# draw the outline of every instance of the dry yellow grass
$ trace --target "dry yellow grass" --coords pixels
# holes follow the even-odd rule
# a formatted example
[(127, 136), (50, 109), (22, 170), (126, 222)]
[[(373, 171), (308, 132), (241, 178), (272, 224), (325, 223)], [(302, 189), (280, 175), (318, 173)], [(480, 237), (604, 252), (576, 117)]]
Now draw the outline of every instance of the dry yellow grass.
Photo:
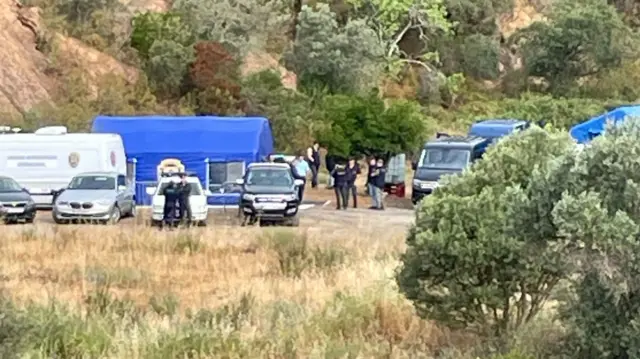
[[(98, 226), (56, 227), (45, 223), (30, 227), (10, 226), (2, 227), (0, 275), (0, 287), (17, 307), (15, 316), (22, 321), (35, 311), (65, 323), (74, 323), (89, 334), (72, 339), (43, 339), (42, 331), (34, 332), (31, 344), (23, 343), (12, 350), (26, 352), (34, 358), (44, 358), (53, 353), (59, 357), (114, 358), (177, 358), (188, 357), (211, 358), (343, 358), (410, 358), (427, 357), (436, 348), (453, 340), (451, 336), (415, 316), (413, 309), (397, 291), (393, 277), (404, 245), (405, 227), (383, 227), (380, 218), (369, 218), (370, 223), (356, 223), (354, 227), (324, 226), (311, 222), (297, 229), (249, 228), (220, 225), (204, 229), (162, 231), (138, 225), (114, 227)], [(66, 303), (66, 307), (50, 306), (51, 302)], [(62, 350), (57, 342), (71, 341)], [(217, 319), (202, 321), (203, 316)]]

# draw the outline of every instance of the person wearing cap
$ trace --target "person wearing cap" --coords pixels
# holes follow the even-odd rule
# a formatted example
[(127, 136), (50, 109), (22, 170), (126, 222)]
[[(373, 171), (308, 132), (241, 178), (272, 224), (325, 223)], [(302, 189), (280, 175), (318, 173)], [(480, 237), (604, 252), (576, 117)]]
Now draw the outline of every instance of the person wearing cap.
[[(353, 208), (357, 208), (357, 189), (355, 184), (357, 177), (361, 172), (360, 168), (355, 159), (356, 158), (350, 158), (346, 169), (347, 173), (347, 199), (350, 192), (353, 199)], [(348, 205), (348, 203), (344, 205)]]
[(179, 214), (180, 221), (184, 224), (189, 225), (191, 222), (192, 217), (192, 213), (190, 205), (191, 185), (187, 180), (187, 176), (185, 173), (181, 173), (179, 177), (180, 177), (180, 181), (177, 185), (178, 192)]

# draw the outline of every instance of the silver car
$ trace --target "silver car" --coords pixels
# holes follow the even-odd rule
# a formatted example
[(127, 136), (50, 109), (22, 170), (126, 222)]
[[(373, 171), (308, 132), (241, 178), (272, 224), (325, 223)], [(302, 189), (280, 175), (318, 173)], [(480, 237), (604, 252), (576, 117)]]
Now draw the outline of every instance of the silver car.
[(124, 216), (136, 216), (135, 191), (125, 175), (114, 172), (87, 172), (74, 176), (67, 188), (60, 193), (55, 200), (52, 213), (54, 221), (59, 224), (67, 223), (71, 221), (94, 221), (115, 224)]

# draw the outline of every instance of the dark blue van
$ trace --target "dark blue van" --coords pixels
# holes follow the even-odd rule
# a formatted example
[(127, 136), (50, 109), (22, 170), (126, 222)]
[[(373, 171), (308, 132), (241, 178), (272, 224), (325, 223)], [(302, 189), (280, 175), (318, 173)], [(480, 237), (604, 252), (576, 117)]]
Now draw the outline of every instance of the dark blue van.
[(523, 131), (530, 127), (530, 122), (516, 119), (492, 119), (488, 120), (485, 120), (474, 123), (469, 130), (468, 135), (471, 136), (482, 137), (490, 140), (492, 143), (496, 141), (500, 138), (515, 132)]
[(467, 166), (481, 158), (492, 141), (481, 137), (466, 136), (462, 137), (458, 136), (442, 136), (434, 140), (428, 141), (424, 146), (420, 154), (419, 160), (413, 166), (415, 171), (412, 186), (412, 202), (415, 204), (425, 196), (432, 193), (439, 185), (439, 181), (442, 176), (446, 174), (453, 174), (462, 172)]

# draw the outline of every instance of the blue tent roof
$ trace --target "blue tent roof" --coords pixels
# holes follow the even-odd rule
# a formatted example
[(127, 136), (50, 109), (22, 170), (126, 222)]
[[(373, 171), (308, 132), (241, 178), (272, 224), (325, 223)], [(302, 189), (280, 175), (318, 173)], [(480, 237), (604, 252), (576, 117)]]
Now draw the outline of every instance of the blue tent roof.
[(505, 136), (513, 132), (514, 128), (519, 125), (526, 123), (526, 121), (514, 119), (493, 119), (489, 120), (486, 120), (474, 123), (471, 127), (469, 131), (468, 135), (473, 136), (477, 136), (485, 138), (496, 138), (500, 137)]
[(617, 123), (623, 120), (627, 117), (640, 117), (640, 106), (624, 106), (616, 109), (604, 114), (600, 115), (582, 123), (573, 126), (570, 130), (570, 135), (579, 143), (584, 143), (588, 142), (593, 138), (600, 135), (604, 132), (606, 125), (608, 119), (616, 123)]
[(127, 157), (137, 159), (136, 176), (138, 181), (155, 181), (158, 163), (167, 158), (177, 158), (185, 165), (185, 169), (196, 173), (203, 183), (206, 175), (205, 159), (215, 162), (244, 161), (248, 164), (259, 160), (273, 152), (273, 137), (267, 118), (249, 117), (182, 116), (139, 116), (131, 117), (97, 116), (93, 122), (92, 133), (117, 133), (122, 137)]

